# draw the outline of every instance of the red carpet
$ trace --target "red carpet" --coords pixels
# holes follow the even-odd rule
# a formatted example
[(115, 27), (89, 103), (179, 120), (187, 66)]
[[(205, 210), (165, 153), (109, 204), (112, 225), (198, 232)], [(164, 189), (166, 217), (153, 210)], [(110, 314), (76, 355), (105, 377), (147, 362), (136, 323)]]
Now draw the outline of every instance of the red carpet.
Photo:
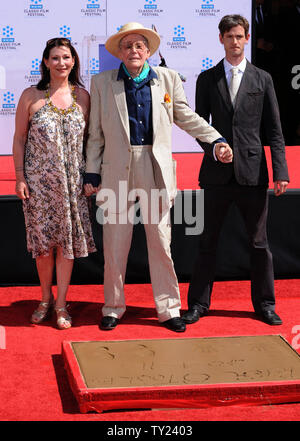
[[(178, 189), (182, 190), (187, 189), (198, 189), (198, 174), (203, 157), (203, 153), (178, 153), (172, 155), (177, 161), (177, 173)], [(15, 177), (12, 156), (0, 156), (0, 195), (8, 195), (15, 194)], [(290, 178), (289, 188), (291, 189), (300, 188), (300, 176), (299, 172), (300, 168), (300, 146), (286, 146), (286, 155), (288, 163)], [(270, 150), (267, 146), (266, 149), (266, 153), (269, 171), (270, 181), (270, 187), (273, 188), (272, 174)]]
[[(138, 339), (177, 338), (185, 338), (219, 336), (280, 334), (299, 352), (300, 344), (300, 304), (299, 300), (300, 280), (280, 280), (275, 283), (277, 296), (277, 311), (283, 320), (283, 326), (271, 327), (255, 319), (250, 300), (250, 282), (220, 282), (215, 284), (211, 311), (209, 315), (203, 318), (197, 323), (189, 326), (186, 333), (177, 335), (160, 326), (156, 318), (150, 285), (127, 285), (126, 289), (128, 310), (119, 326), (113, 331), (104, 333), (99, 330), (98, 324), (103, 297), (103, 286), (71, 286), (69, 296), (70, 310), (75, 325), (70, 329), (63, 332), (56, 329), (54, 320), (39, 326), (34, 326), (29, 323), (30, 316), (39, 301), (40, 291), (38, 287), (0, 288), (0, 420), (7, 421), (192, 421), (300, 421), (300, 404), (270, 405), (245, 407), (241, 406), (220, 407), (204, 409), (170, 409), (162, 410), (116, 411), (99, 414), (80, 414), (76, 401), (71, 391), (64, 368), (61, 353), (61, 341)], [(173, 154), (178, 164), (178, 189), (198, 189), (198, 171), (204, 154), (197, 154)], [(14, 194), (15, 180), (12, 156), (0, 156), (0, 195)], [(291, 182), (289, 188), (300, 188), (300, 147), (286, 147)], [(187, 284), (181, 284), (182, 308), (186, 308)], [(268, 163), (270, 169), (270, 150), (266, 148)]]
[[(175, 338), (245, 335), (267, 335), (281, 334), (298, 352), (300, 347), (300, 323), (299, 280), (279, 280), (275, 282), (277, 298), (277, 311), (284, 321), (282, 326), (271, 327), (257, 320), (252, 310), (250, 299), (250, 283), (246, 281), (240, 282), (219, 282), (215, 284), (211, 312), (196, 324), (188, 326), (185, 334), (175, 334), (159, 325), (154, 311), (151, 285), (126, 285), (126, 292), (128, 310), (120, 324), (113, 332), (99, 331), (98, 324), (103, 297), (103, 286), (71, 286), (69, 294), (70, 311), (75, 325), (70, 329), (63, 332), (56, 329), (54, 319), (39, 326), (30, 325), (29, 319), (32, 312), (39, 302), (39, 287), (17, 287), (0, 288), (0, 322), (1, 326), (0, 351), (0, 420), (5, 421), (131, 421), (274, 421), (298, 421), (300, 414), (300, 404), (270, 405), (245, 407), (241, 406), (201, 409), (146, 410), (118, 412), (114, 411), (101, 414), (80, 414), (76, 401), (71, 391), (64, 368), (61, 353), (61, 341), (142, 339)], [(186, 308), (187, 284), (181, 284), (181, 290), (183, 309)]]

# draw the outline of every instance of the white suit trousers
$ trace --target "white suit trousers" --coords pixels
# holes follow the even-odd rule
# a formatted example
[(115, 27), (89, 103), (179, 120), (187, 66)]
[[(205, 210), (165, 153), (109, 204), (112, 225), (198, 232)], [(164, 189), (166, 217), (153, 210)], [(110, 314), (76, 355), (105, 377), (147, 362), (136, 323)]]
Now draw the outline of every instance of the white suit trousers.
[[(135, 198), (138, 197), (146, 235), (151, 282), (158, 319), (161, 322), (180, 316), (180, 294), (170, 250), (171, 234), (171, 226), (169, 220), (169, 212), (163, 214), (157, 221), (153, 223), (153, 209), (158, 208), (151, 205), (151, 190), (161, 189), (161, 182), (154, 182), (159, 180), (160, 172), (152, 152), (152, 146), (132, 146), (132, 155), (129, 178), (128, 191), (130, 198), (127, 208), (127, 214), (133, 211)], [(103, 316), (110, 316), (120, 319), (126, 310), (124, 290), (124, 285), (128, 255), (130, 250), (133, 228), (133, 223), (130, 219), (124, 224), (124, 213), (117, 213), (115, 217), (116, 221), (103, 224), (103, 241), (105, 265), (104, 270), (104, 293), (105, 303), (102, 309)], [(121, 216), (123, 220), (120, 222)]]

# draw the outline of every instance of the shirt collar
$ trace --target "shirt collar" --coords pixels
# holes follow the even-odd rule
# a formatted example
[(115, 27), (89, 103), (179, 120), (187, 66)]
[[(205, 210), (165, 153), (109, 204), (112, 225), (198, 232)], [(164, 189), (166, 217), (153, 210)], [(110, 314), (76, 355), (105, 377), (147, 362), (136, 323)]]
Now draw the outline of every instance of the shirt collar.
[[(121, 62), (118, 73), (117, 80), (118, 81), (122, 79), (124, 80), (129, 78), (128, 77), (125, 72), (123, 68), (122, 69), (122, 64)], [(150, 66), (149, 75), (148, 73), (147, 81), (148, 81), (154, 78), (158, 78), (158, 77), (155, 71)]]
[(241, 63), (237, 66), (233, 66), (228, 62), (226, 58), (224, 58), (224, 64), (225, 74), (227, 75), (233, 67), (238, 67), (239, 71), (239, 72), (244, 73), (246, 68), (247, 62), (245, 56)]

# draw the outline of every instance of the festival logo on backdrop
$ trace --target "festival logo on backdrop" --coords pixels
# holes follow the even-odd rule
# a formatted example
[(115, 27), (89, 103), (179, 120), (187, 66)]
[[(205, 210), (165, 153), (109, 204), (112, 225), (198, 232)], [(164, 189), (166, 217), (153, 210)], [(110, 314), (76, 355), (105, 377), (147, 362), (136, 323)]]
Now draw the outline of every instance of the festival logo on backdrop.
[(6, 116), (10, 115), (14, 116), (16, 112), (16, 101), (14, 92), (10, 91), (3, 91), (1, 95), (0, 96), (0, 116)]
[(141, 17), (158, 17), (161, 13), (165, 12), (160, 8), (157, 0), (140, 0), (143, 5), (143, 7), (139, 9), (138, 8), (138, 13), (139, 13)]
[(175, 49), (186, 49), (191, 45), (191, 41), (187, 38), (186, 33), (185, 26), (179, 25), (173, 27), (173, 35), (172, 37), (167, 43), (168, 48)]
[(106, 0), (82, 0), (83, 5), (81, 9), (81, 12), (83, 16), (90, 17), (97, 17), (101, 16), (106, 13)]
[(196, 11), (196, 14), (202, 17), (206, 17), (205, 16), (209, 17), (216, 16), (220, 13), (220, 9), (217, 9), (215, 5), (216, 0), (202, 0), (202, 4), (200, 8), (196, 8), (195, 13)]
[(16, 49), (21, 44), (16, 40), (15, 35), (14, 28), (9, 25), (8, 25), (1, 27), (1, 33), (0, 50), (7, 50)]
[(89, 62), (89, 71), (90, 75), (94, 75), (99, 73), (100, 72), (99, 65), (99, 59), (97, 59), (93, 57)]
[(201, 73), (213, 67), (214, 66), (214, 62), (211, 58), (207, 56), (208, 57), (203, 57), (200, 63), (200, 70), (199, 72), (195, 72), (194, 77), (196, 82), (200, 73)]
[(72, 40), (71, 35), (71, 29), (70, 27), (66, 25), (62, 25), (59, 29), (59, 36), (62, 38), (66, 38), (70, 40), (70, 41)]
[(74, 47), (78, 45), (78, 42), (73, 40), (72, 37), (71, 27), (65, 24), (63, 25), (61, 25), (58, 30), (58, 37), (62, 38), (66, 38), (70, 40), (70, 41)]
[(207, 57), (202, 59), (202, 65), (201, 72), (202, 72), (213, 67), (213, 60), (211, 58)]
[(41, 61), (39, 58), (36, 58), (32, 59), (30, 68), (28, 72), (24, 77), (26, 83), (29, 85), (37, 84), (40, 79), (40, 72), (39, 68), (41, 63)]
[(24, 14), (28, 17), (45, 17), (49, 13), (49, 9), (45, 6), (45, 1), (49, 1), (47, 0), (28, 0), (28, 7), (24, 9)]

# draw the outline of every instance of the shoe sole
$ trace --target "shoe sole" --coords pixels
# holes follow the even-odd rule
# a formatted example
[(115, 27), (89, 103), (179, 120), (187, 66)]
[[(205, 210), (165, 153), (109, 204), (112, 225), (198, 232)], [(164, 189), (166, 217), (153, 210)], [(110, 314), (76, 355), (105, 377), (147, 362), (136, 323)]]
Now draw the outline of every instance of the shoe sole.
[(119, 323), (117, 323), (113, 326), (103, 326), (100, 322), (99, 327), (100, 329), (106, 331), (112, 330), (116, 328), (117, 327)]
[(282, 320), (281, 320), (277, 322), (273, 322), (273, 323), (268, 321), (265, 317), (258, 313), (255, 313), (258, 319), (259, 320), (271, 326), (276, 326), (281, 325), (283, 324)]
[(263, 322), (271, 326), (275, 326), (282, 325), (283, 322), (275, 322), (271, 323), (265, 320), (262, 320)]
[(182, 329), (173, 329), (169, 327), (165, 326), (165, 328), (174, 332), (185, 332), (186, 330), (186, 328)]
[(187, 324), (191, 324), (195, 323), (199, 321), (200, 317), (196, 320), (190, 320), (182, 318), (185, 323)]

